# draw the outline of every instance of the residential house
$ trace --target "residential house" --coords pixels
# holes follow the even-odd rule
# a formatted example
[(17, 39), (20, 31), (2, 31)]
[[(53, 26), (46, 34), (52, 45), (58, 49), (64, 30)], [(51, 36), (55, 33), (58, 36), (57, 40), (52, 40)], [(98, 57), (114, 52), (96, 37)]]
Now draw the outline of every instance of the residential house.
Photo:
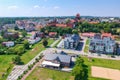
[(90, 38), (94, 37), (95, 33), (91, 33), (93, 32), (89, 33), (82, 33), (81, 35), (82, 37), (86, 37)]
[(2, 46), (3, 45), (7, 47), (11, 47), (14, 46), (14, 42), (13, 41), (9, 41), (7, 42), (2, 42)]
[(73, 34), (73, 35), (65, 37), (57, 46), (58, 48), (71, 49), (76, 49), (80, 41), (80, 36), (77, 34)]
[(39, 37), (37, 37), (33, 39), (28, 39), (28, 41), (30, 44), (34, 44), (40, 41), (42, 39)]
[(110, 34), (108, 35), (104, 35), (106, 34), (108, 33), (106, 33), (104, 34), (100, 35), (102, 34), (95, 34), (95, 36), (94, 37), (90, 39), (89, 50), (91, 52), (103, 53), (107, 53), (105, 54), (110, 53), (114, 53), (116, 49), (116, 45), (115, 41), (111, 38)]
[(29, 37), (28, 41), (30, 44), (34, 44), (40, 41), (41, 39), (40, 35), (38, 33), (40, 32), (34, 31), (29, 33), (32, 35)]
[(43, 67), (54, 68), (58, 68), (56, 69), (63, 67), (70, 67), (71, 61), (71, 56), (67, 55), (54, 53), (55, 54), (52, 53), (50, 54), (46, 54), (43, 59), (42, 65)]
[(19, 38), (19, 33), (15, 32), (14, 33), (12, 32), (5, 32), (3, 36), (5, 38), (11, 38), (15, 39)]
[(17, 22), (16, 20), (16, 25), (17, 25), (19, 29), (25, 29), (25, 22), (22, 20), (18, 20)]
[(52, 38), (56, 37), (57, 33), (58, 32), (49, 32), (49, 37), (53, 37)]

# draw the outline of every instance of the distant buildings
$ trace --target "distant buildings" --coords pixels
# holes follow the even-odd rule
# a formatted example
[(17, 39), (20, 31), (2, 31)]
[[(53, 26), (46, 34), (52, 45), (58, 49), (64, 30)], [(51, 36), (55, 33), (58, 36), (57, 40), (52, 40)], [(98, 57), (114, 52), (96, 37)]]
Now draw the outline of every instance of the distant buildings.
[(33, 31), (32, 33), (31, 31), (31, 35), (28, 40), (28, 41), (30, 44), (34, 44), (40, 41), (43, 36), (44, 35), (39, 32)]
[(7, 38), (15, 39), (19, 38), (19, 33), (15, 32), (5, 32), (3, 36), (3, 38), (9, 39)]
[(2, 46), (3, 45), (7, 47), (11, 47), (14, 46), (14, 42), (13, 41), (9, 41), (7, 42), (2, 42)]
[(68, 36), (63, 39), (57, 46), (58, 48), (71, 49), (76, 49), (80, 41), (80, 38), (78, 34), (75, 34)]
[(105, 34), (100, 35), (102, 34), (95, 34), (95, 36), (94, 37), (90, 39), (89, 50), (91, 52), (103, 53), (107, 54), (108, 53), (114, 53), (116, 49), (116, 44), (114, 40), (112, 39), (112, 35), (109, 33), (103, 33)]
[(33, 39), (28, 39), (28, 41), (30, 44), (34, 44), (40, 41), (42, 39), (39, 37), (37, 37)]

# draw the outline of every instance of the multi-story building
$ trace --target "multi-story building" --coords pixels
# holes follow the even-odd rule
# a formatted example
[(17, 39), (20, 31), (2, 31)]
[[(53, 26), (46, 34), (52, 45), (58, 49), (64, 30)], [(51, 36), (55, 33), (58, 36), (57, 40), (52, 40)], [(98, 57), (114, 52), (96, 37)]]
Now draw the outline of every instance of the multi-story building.
[(73, 35), (65, 37), (57, 46), (58, 48), (71, 49), (76, 49), (80, 41), (80, 39), (79, 35), (75, 34), (73, 34)]
[(114, 52), (116, 48), (116, 44), (114, 40), (110, 37), (110, 34), (106, 35), (102, 34), (104, 35), (98, 34), (97, 34), (92, 38), (90, 39), (89, 50), (91, 52), (104, 53), (114, 53)]

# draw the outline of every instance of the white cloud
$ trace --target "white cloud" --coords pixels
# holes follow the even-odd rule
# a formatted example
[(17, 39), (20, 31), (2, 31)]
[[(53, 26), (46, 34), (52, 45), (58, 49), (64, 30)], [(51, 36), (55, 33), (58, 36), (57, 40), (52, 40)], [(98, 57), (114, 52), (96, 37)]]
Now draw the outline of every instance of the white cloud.
[(52, 7), (55, 9), (59, 9), (61, 7), (57, 6)]
[(8, 6), (8, 9), (17, 9), (19, 7), (17, 6)]
[(39, 5), (35, 5), (34, 8), (40, 8), (40, 6)]

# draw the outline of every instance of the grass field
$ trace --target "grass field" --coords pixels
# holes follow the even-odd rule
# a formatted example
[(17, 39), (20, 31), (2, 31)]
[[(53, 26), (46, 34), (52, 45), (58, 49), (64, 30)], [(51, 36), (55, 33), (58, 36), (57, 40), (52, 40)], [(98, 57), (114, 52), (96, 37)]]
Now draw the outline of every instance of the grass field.
[(2, 76), (2, 74), (6, 72), (7, 68), (9, 68), (10, 65), (14, 65), (12, 63), (12, 58), (16, 56), (14, 55), (0, 55), (0, 79)]
[(85, 61), (85, 65), (89, 66), (88, 67), (88, 77), (89, 75), (88, 80), (106, 80), (108, 79), (97, 78), (93, 78), (91, 75), (91, 66), (97, 66), (102, 67), (115, 69), (119, 69), (120, 71), (120, 63), (119, 65), (120, 61), (119, 59), (119, 61), (115, 60), (111, 60), (103, 59), (93, 58), (92, 61), (89, 61), (87, 57), (83, 57), (84, 61)]
[(24, 64), (28, 63), (28, 62), (34, 58), (37, 54), (43, 50), (45, 50), (44, 45), (43, 47), (42, 42), (40, 42), (36, 44), (33, 46), (33, 49), (29, 50), (21, 56), (21, 59)]
[[(21, 56), (22, 61), (25, 65), (27, 63), (32, 59), (38, 54), (40, 53), (38, 52), (42, 52), (40, 51), (45, 50), (44, 46), (42, 45), (42, 41), (40, 41), (40, 42), (36, 44), (33, 46), (31, 47), (34, 49), (30, 50), (29, 50)], [(53, 39), (48, 39), (48, 46), (49, 46), (55, 41)]]
[(51, 38), (49, 38), (48, 41), (48, 46), (50, 46), (55, 40)]
[(58, 71), (54, 70), (53, 70), (42, 68), (36, 67), (38, 68), (34, 68), (36, 69), (29, 75), (29, 78), (28, 76), (26, 80), (75, 80), (73, 79), (72, 78), (71, 73), (63, 72)]
[(93, 58), (91, 62), (87, 60), (89, 59), (85, 57), (83, 58), (84, 60), (86, 65), (93, 66), (97, 66), (109, 68), (115, 69), (119, 69), (120, 71), (120, 60), (113, 60), (103, 59)]

